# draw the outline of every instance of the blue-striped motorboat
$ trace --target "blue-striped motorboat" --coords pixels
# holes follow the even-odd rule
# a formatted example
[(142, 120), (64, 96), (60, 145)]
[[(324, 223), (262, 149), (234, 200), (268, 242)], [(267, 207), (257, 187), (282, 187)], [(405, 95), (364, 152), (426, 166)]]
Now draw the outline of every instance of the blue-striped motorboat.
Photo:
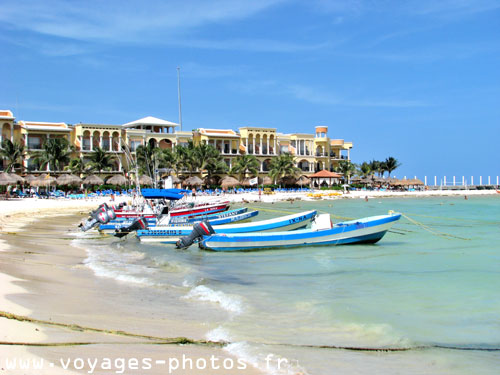
[[(306, 227), (317, 215), (317, 211), (313, 210), (266, 220), (241, 224), (236, 224), (216, 225), (212, 228), (218, 233), (245, 233), (262, 232), (279, 231), (294, 230)], [(150, 229), (138, 230), (137, 235), (141, 242), (151, 242), (176, 243), (180, 237), (187, 236), (192, 232), (193, 226), (181, 226), (155, 227)]]
[(310, 229), (306, 229), (289, 232), (257, 233), (246, 234), (242, 233), (220, 233), (214, 228), (216, 234), (204, 237), (199, 243), (200, 248), (215, 251), (242, 251), (283, 248), (303, 246), (357, 244), (378, 242), (401, 216), (398, 212), (385, 215), (376, 216), (333, 224), (328, 214), (319, 215)]
[[(241, 221), (256, 216), (256, 212), (249, 216), (237, 216), (247, 212), (248, 208), (244, 207), (223, 212), (216, 213), (208, 215), (203, 215), (192, 217), (171, 217), (168, 215), (162, 215), (159, 220), (156, 217), (146, 218), (147, 223), (149, 228), (155, 227), (159, 225), (168, 226), (172, 224), (180, 224), (189, 225), (206, 220), (210, 221), (212, 223), (213, 220), (235, 217), (237, 217), (231, 220), (219, 221), (217, 225)], [(113, 232), (117, 229), (127, 227), (133, 223), (136, 219), (134, 218), (118, 218), (111, 221), (106, 224), (102, 224), (99, 226), (99, 230), (106, 233)], [(252, 211), (257, 212), (259, 211)]]

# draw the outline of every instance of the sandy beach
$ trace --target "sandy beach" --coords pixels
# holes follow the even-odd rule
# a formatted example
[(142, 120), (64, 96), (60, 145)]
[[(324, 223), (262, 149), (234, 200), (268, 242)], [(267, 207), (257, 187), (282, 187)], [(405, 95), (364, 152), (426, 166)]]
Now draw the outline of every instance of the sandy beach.
[[(173, 317), (161, 311), (152, 312), (136, 287), (111, 279), (97, 277), (84, 263), (86, 251), (70, 244), (78, 235), (76, 225), (88, 212), (105, 200), (48, 200), (26, 199), (0, 202), (0, 312), (0, 339), (1, 343), (0, 374), (19, 374), (21, 363), (26, 367), (22, 369), (22, 374), (55, 374), (100, 373), (100, 366), (110, 366), (111, 373), (144, 374), (178, 373), (200, 374), (207, 373), (205, 368), (196, 370), (196, 360), (203, 358), (208, 364), (213, 355), (220, 363), (234, 364), (231, 368), (220, 367), (210, 373), (231, 374), (255, 374), (263, 372), (248, 363), (244, 364), (245, 369), (237, 368), (238, 359), (222, 348), (204, 344), (207, 327), (201, 322)], [(357, 199), (386, 197), (466, 195), (470, 196), (496, 194), (496, 191), (432, 191), (411, 193), (354, 191), (344, 196)], [(305, 193), (284, 193), (260, 196), (256, 193), (219, 196), (234, 202), (256, 201), (269, 202), (294, 199), (311, 200)], [(175, 368), (177, 361), (184, 357), (194, 361), (193, 369), (181, 370), (182, 364)], [(168, 340), (184, 337), (201, 343), (182, 345)], [(208, 200), (212, 197), (197, 196), (195, 200)], [(323, 197), (319, 199), (339, 199), (339, 197)], [(25, 317), (36, 321), (25, 321)]]
[[(76, 225), (88, 210), (97, 206), (102, 201), (64, 201), (38, 200), (34, 202), (2, 201), (2, 239), (0, 257), (0, 309), (3, 315), (0, 319), (1, 362), (0, 373), (18, 374), (22, 361), (24, 374), (58, 374), (89, 373), (95, 365), (94, 370), (101, 374), (99, 365), (106, 366), (105, 359), (111, 359), (111, 367), (119, 373), (123, 365), (127, 374), (145, 373), (158, 374), (168, 373), (166, 365), (175, 373), (206, 373), (204, 369), (197, 370), (195, 361), (192, 371), (186, 361), (187, 371), (181, 371), (182, 362), (176, 370), (177, 360), (184, 358), (193, 360), (217, 358), (215, 373), (234, 373), (222, 365), (225, 358), (228, 368), (233, 361), (236, 370), (237, 360), (224, 352), (221, 348), (202, 345), (165, 345), (166, 338), (188, 337), (193, 340), (203, 340), (203, 327), (194, 322), (174, 321), (160, 312), (152, 314), (145, 308), (144, 301), (130, 299), (130, 287), (112, 280), (96, 278), (92, 271), (85, 267), (82, 263), (86, 255), (84, 250), (70, 246), (69, 242), (74, 236)], [(5, 313), (36, 319), (44, 322), (61, 324), (65, 326), (6, 319)], [(249, 364), (245, 370), (237, 370), (242, 374), (260, 373)], [(95, 331), (91, 329), (113, 331), (121, 334)], [(132, 363), (122, 364), (122, 358)], [(74, 328), (73, 324), (86, 328)], [(38, 364), (42, 369), (33, 369)], [(83, 369), (79, 368), (83, 358)], [(32, 346), (39, 344), (50, 346)]]

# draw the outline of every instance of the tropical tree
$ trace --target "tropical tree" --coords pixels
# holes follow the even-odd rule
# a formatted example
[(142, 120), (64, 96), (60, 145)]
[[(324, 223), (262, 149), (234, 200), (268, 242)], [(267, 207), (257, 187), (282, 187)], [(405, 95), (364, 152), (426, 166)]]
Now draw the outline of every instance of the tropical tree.
[(10, 173), (14, 168), (18, 167), (22, 167), (22, 159), (24, 150), (24, 146), (16, 142), (11, 142), (8, 138), (2, 141), (0, 148), (0, 155), (1, 159), (6, 160), (7, 164), (5, 171)]
[(245, 177), (248, 172), (252, 175), (256, 175), (258, 174), (260, 163), (254, 155), (243, 154), (245, 155), (240, 155), (235, 158), (235, 161), (231, 171), (232, 174), (237, 174), (240, 176), (240, 180)]
[(361, 176), (365, 178), (366, 178), (373, 174), (370, 163), (366, 162), (363, 162), (360, 167), (359, 170)]
[(42, 170), (44, 168), (49, 165), (49, 170), (56, 171), (63, 170), (64, 166), (69, 163), (71, 154), (73, 150), (73, 146), (70, 146), (69, 141), (65, 138), (48, 138), (44, 143), (42, 149), (42, 153), (34, 157), (34, 162), (38, 164)]
[(160, 149), (148, 143), (147, 145), (141, 145), (137, 147), (136, 151), (136, 156), (140, 174), (147, 175), (153, 177), (155, 169), (159, 166), (160, 156)]
[(335, 171), (342, 174), (346, 183), (349, 183), (350, 177), (351, 176), (356, 172), (356, 165), (350, 161), (348, 160), (341, 160), (338, 165), (335, 169)]
[(85, 163), (82, 158), (72, 158), (69, 163), (70, 164), (63, 169), (68, 170), (72, 173), (78, 175), (86, 173), (89, 171), (89, 166), (85, 164)]
[(295, 177), (300, 171), (300, 168), (296, 167), (295, 165), (293, 156), (289, 153), (284, 153), (273, 159), (270, 164), (269, 176), (273, 179), (273, 183), (280, 180), (287, 176)]
[(205, 166), (205, 170), (209, 179), (211, 179), (213, 175), (227, 173), (228, 169), (229, 169), (227, 164), (226, 163), (223, 159), (221, 155), (218, 155), (220, 156), (216, 158), (212, 158)]
[(182, 170), (186, 171), (190, 174), (198, 170), (199, 166), (200, 166), (200, 162), (197, 158), (194, 143), (190, 141), (185, 145), (177, 146), (175, 149), (175, 158), (177, 166), (176, 167), (178, 171), (182, 171)]
[(390, 178), (390, 174), (401, 165), (394, 157), (389, 157), (385, 160), (384, 165), (385, 163), (385, 169), (388, 173)]
[(385, 170), (385, 166), (384, 162), (379, 161), (375, 160), (373, 160), (369, 163), (370, 165), (370, 167), (373, 172), (373, 173), (377, 173), (379, 177), (382, 177)]
[(101, 173), (102, 171), (111, 170), (113, 166), (112, 156), (100, 147), (95, 147), (90, 157), (89, 169)]

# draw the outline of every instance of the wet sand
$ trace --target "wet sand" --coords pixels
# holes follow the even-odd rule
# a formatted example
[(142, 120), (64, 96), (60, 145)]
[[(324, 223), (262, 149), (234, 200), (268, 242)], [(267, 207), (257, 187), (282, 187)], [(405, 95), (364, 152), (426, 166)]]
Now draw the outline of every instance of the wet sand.
[[(150, 310), (147, 300), (141, 298), (140, 289), (114, 280), (96, 277), (83, 263), (86, 255), (84, 250), (71, 246), (76, 225), (84, 215), (49, 215), (37, 220), (28, 215), (14, 216), (3, 222), (0, 258), (0, 311), (24, 316), (43, 321), (65, 324), (70, 327), (24, 322), (0, 317), (0, 342), (27, 343), (60, 344), (66, 346), (47, 346), (1, 345), (0, 374), (18, 374), (20, 370), (8, 370), (5, 360), (21, 359), (44, 358), (44, 370), (22, 370), (24, 374), (54, 374), (89, 373), (95, 365), (93, 373), (103, 373), (102, 365), (109, 373), (142, 374), (184, 374), (253, 374), (260, 373), (248, 363), (245, 370), (237, 369), (237, 358), (231, 356), (221, 348), (194, 344), (182, 345), (166, 345), (151, 337), (169, 338), (184, 337), (194, 340), (203, 340), (206, 329), (201, 322), (173, 318), (164, 312)], [(127, 334), (105, 333), (71, 327), (73, 325), (112, 331), (123, 331)], [(70, 360), (69, 371), (61, 367)], [(82, 369), (74, 370), (82, 365), (81, 358), (87, 363)], [(184, 354), (186, 370), (181, 371)]]

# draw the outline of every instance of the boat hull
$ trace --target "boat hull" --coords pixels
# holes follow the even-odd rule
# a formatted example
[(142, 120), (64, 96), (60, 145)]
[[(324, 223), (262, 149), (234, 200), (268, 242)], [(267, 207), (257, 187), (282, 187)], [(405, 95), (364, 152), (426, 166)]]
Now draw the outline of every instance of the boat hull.
[(217, 234), (210, 236), (205, 236), (199, 244), (200, 248), (208, 250), (219, 251), (242, 251), (296, 247), (303, 246), (332, 245), (375, 243), (379, 241), (392, 226), (402, 216), (399, 214), (391, 214), (367, 218), (349, 222), (339, 223), (329, 229), (315, 230), (308, 229), (291, 232), (261, 233), (252, 233), (252, 235), (232, 234)]
[[(241, 208), (232, 210), (213, 214), (179, 218), (171, 218), (167, 215), (166, 215), (158, 220), (156, 217), (147, 219), (148, 228), (162, 226), (191, 225), (200, 221), (207, 220), (211, 222), (217, 220), (217, 224), (218, 225), (246, 220), (257, 215), (259, 211), (252, 211), (252, 214), (245, 216), (240, 216), (234, 219), (230, 219), (230, 218), (247, 213), (248, 208)], [(99, 230), (106, 233), (113, 232), (117, 229), (121, 229), (123, 227), (127, 227), (133, 223), (135, 219), (123, 218), (118, 218), (108, 223), (99, 225)], [(161, 223), (165, 221), (165, 225)], [(220, 219), (227, 219), (223, 220), (218, 221)]]
[[(309, 211), (301, 213), (278, 218), (244, 224), (236, 224), (218, 225), (212, 226), (217, 233), (245, 233), (260, 232), (287, 231), (305, 228), (312, 220), (316, 215), (316, 211)], [(192, 232), (193, 226), (170, 226), (168, 227), (157, 227), (146, 230), (141, 230), (137, 231), (137, 236), (141, 242), (149, 242), (176, 243), (180, 237), (189, 235)]]

